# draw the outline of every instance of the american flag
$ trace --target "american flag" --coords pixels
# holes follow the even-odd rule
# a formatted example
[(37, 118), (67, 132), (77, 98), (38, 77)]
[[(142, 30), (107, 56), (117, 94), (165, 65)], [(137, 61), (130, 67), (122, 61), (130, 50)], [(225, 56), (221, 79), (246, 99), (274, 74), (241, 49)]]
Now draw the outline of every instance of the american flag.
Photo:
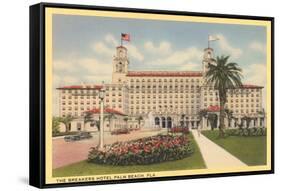
[(128, 34), (122, 33), (121, 35), (121, 39), (125, 41), (130, 41), (130, 34)]

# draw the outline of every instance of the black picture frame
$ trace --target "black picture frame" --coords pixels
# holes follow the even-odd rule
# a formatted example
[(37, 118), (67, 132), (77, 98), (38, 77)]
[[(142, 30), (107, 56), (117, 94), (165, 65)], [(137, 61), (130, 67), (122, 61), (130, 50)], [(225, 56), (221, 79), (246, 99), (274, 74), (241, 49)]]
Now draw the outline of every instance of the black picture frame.
[[(65, 4), (49, 3), (41, 3), (30, 6), (30, 65), (30, 95), (29, 99), (30, 107), (29, 111), (30, 119), (30, 124), (29, 145), (30, 150), (29, 159), (29, 181), (30, 185), (40, 188), (46, 188), (91, 185), (107, 184), (126, 183), (156, 181), (162, 181), (182, 179), (207, 178), (249, 175), (268, 174), (274, 173), (274, 17), (266, 17), (242, 15), (221, 14), (207, 13), (201, 13), (177, 11), (142, 9), (111, 7)], [(203, 17), (226, 18), (269, 21), (271, 22), (271, 97), (271, 131), (272, 135), (271, 140), (271, 169), (267, 170), (231, 173), (221, 173), (201, 175), (171, 176), (167, 177), (147, 178), (124, 180), (105, 181), (95, 182), (59, 183), (61, 184), (45, 184), (45, 135), (45, 111), (46, 107), (45, 102), (46, 97), (45, 92), (45, 12), (45, 8), (61, 8), (87, 10), (119, 11), (123, 12), (142, 13), (164, 14)]]

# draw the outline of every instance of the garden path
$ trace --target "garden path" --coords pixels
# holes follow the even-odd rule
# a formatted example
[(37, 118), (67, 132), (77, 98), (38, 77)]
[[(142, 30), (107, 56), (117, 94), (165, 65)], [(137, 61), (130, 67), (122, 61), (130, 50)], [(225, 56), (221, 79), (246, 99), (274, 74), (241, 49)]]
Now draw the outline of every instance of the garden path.
[(247, 165), (231, 154), (221, 147), (216, 144), (200, 133), (200, 136), (197, 131), (198, 130), (192, 130), (192, 133), (196, 142), (197, 142), (206, 165), (208, 169), (219, 169), (236, 168), (236, 169), (240, 168), (247, 167)]

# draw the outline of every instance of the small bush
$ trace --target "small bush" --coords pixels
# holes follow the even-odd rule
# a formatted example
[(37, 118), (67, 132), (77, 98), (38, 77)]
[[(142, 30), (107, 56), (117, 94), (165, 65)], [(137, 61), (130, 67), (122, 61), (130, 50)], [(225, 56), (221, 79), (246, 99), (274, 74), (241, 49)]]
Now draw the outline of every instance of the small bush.
[(227, 131), (227, 135), (230, 136), (266, 136), (266, 128), (259, 128), (253, 127), (255, 128), (244, 128), (234, 129), (230, 129)]
[(52, 135), (54, 137), (62, 136), (73, 135), (77, 135), (75, 134), (79, 133), (79, 131), (71, 131), (67, 132), (58, 132)]

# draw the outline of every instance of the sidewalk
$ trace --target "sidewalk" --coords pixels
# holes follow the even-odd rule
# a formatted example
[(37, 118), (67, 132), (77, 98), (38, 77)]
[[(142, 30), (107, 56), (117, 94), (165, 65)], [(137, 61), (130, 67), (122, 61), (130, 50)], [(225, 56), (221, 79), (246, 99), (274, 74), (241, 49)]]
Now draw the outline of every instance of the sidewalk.
[(201, 134), (199, 137), (197, 130), (192, 130), (192, 133), (196, 142), (197, 142), (206, 165), (208, 169), (218, 169), (231, 168), (235, 167), (236, 168), (247, 167), (247, 165), (225, 150)]

